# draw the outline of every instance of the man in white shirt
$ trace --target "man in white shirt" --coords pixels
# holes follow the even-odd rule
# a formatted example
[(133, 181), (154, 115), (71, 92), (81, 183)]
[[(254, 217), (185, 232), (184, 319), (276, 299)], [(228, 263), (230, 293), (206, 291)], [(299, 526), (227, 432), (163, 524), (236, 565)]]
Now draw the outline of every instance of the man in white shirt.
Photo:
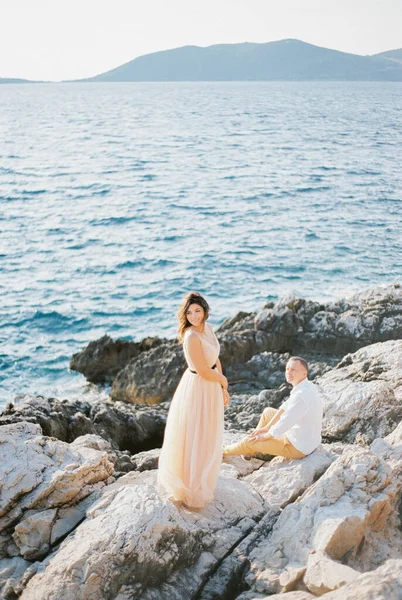
[(308, 366), (306, 360), (296, 356), (290, 358), (286, 366), (285, 374), (287, 382), (291, 384), (293, 388), (287, 401), (285, 401), (279, 410), (269, 407), (264, 410), (256, 429), (248, 436), (244, 438), (239, 442), (225, 447), (223, 451), (223, 456), (248, 455), (259, 453), (283, 456), (289, 458), (302, 458), (314, 451), (321, 442), (321, 434), (323, 411), (323, 402), (317, 386), (308, 380)]

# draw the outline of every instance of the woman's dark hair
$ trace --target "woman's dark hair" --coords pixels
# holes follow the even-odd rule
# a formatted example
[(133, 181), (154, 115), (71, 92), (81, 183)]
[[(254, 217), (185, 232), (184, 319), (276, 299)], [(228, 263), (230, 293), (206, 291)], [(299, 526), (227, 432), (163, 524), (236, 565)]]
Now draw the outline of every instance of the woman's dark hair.
[(178, 338), (180, 343), (182, 343), (184, 338), (184, 334), (187, 328), (191, 326), (191, 324), (187, 318), (187, 312), (191, 304), (196, 304), (202, 307), (204, 311), (204, 322), (209, 318), (210, 308), (206, 300), (197, 292), (189, 292), (185, 297), (179, 309), (178, 314), (179, 325), (178, 330)]

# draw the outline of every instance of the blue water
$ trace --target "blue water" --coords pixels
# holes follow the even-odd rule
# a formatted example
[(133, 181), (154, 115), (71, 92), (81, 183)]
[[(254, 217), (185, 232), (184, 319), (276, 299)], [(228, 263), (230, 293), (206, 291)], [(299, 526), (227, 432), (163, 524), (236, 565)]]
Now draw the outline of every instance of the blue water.
[(378, 284), (401, 280), (402, 86), (390, 83), (243, 83), (141, 84), (0, 85), (0, 332), (1, 404), (20, 393), (40, 393), (72, 398), (87, 393), (84, 377), (68, 371), (69, 358), (85, 344), (103, 334), (137, 340), (146, 335), (174, 336), (175, 312), (183, 294), (191, 288), (205, 293), (212, 306), (212, 322), (216, 324), (240, 310), (257, 310), (268, 300), (290, 293), (325, 301)]

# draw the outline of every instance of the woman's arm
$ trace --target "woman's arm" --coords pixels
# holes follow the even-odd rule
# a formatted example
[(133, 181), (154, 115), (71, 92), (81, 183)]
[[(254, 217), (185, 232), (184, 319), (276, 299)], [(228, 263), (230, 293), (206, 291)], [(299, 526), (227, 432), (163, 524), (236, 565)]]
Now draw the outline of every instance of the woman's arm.
[[(229, 404), (230, 400), (230, 396), (227, 389), (223, 389), (223, 394), (224, 404), (225, 406)], [(219, 357), (216, 362), (216, 367), (218, 371), (222, 374), (223, 374), (223, 371), (221, 363)]]
[(190, 333), (187, 337), (187, 350), (190, 358), (198, 374), (202, 377), (210, 381), (218, 381), (222, 386), (225, 391), (228, 386), (227, 378), (220, 372), (209, 367), (206, 363), (199, 337), (194, 333)]

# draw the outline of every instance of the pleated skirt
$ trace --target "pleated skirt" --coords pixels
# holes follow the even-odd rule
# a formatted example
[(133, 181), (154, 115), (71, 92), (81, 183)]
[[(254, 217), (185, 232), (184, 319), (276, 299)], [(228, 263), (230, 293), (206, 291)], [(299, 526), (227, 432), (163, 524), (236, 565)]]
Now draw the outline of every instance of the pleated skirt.
[(159, 460), (158, 483), (172, 501), (182, 502), (190, 507), (201, 508), (213, 499), (222, 460), (222, 446), (224, 411), (222, 390), (219, 382), (209, 381), (187, 369), (183, 375), (172, 400), (167, 421), (163, 445)]

